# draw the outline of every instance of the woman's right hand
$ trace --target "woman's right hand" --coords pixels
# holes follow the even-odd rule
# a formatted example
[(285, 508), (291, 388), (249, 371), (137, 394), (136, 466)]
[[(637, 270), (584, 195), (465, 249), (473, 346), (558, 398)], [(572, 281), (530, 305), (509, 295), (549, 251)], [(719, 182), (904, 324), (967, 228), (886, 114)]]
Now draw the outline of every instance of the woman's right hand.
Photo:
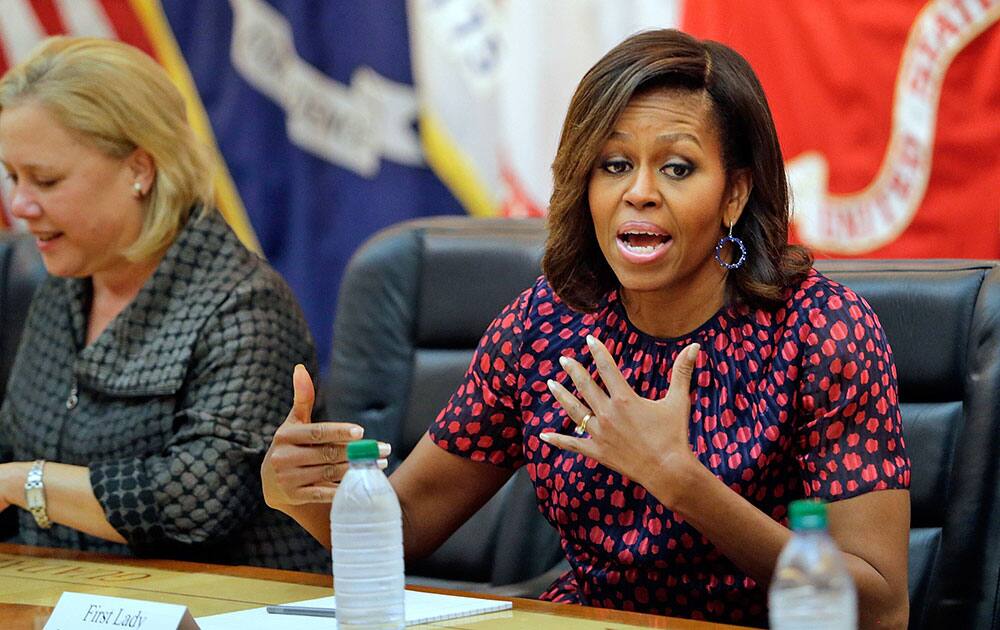
[[(294, 399), (292, 408), (282, 425), (278, 428), (263, 461), (261, 469), (262, 484), (265, 501), (272, 508), (287, 512), (295, 506), (313, 503), (330, 503), (348, 467), (346, 453), (347, 443), (362, 438), (363, 428), (355, 424), (338, 422), (312, 422), (311, 417), (315, 395), (312, 379), (304, 366), (300, 364), (295, 367), (293, 374)], [(380, 443), (380, 466), (385, 468), (390, 448), (388, 444)]]

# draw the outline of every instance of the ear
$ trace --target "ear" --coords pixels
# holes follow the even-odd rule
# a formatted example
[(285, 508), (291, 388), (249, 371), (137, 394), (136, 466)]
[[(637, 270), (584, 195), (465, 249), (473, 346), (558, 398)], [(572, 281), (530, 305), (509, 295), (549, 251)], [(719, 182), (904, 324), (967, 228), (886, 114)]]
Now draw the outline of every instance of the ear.
[(145, 197), (148, 193), (154, 182), (156, 173), (155, 163), (152, 157), (148, 152), (141, 148), (136, 148), (130, 155), (125, 158), (126, 167), (129, 169), (133, 184), (138, 183), (141, 187), (141, 192), (140, 196)]
[(731, 174), (727, 190), (723, 217), (726, 227), (735, 224), (741, 216), (753, 187), (752, 176), (749, 169), (738, 169)]

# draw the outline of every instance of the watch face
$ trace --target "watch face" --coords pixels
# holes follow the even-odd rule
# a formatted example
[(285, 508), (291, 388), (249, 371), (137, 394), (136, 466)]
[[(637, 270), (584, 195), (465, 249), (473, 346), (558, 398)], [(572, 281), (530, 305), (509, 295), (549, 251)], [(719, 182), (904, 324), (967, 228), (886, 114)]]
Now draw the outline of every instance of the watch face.
[(25, 485), (25, 494), (27, 509), (32, 515), (39, 527), (46, 529), (51, 527), (51, 521), (49, 521), (46, 510), (46, 502), (44, 490), (43, 475), (43, 469), (44, 461), (37, 460), (26, 476)]
[(41, 508), (45, 506), (45, 500), (42, 488), (40, 487), (26, 488), (26, 500), (28, 509)]
[(41, 467), (35, 466), (28, 472), (25, 483), (25, 493), (27, 505), (29, 510), (33, 508), (45, 508), (45, 498)]

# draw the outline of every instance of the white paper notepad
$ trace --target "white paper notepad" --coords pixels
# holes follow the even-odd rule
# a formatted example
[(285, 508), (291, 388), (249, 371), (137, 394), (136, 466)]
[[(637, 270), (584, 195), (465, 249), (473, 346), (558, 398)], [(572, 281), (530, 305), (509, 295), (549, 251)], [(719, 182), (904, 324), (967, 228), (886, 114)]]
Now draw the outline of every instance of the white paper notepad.
[[(508, 610), (512, 607), (512, 602), (468, 597), (463, 597), (406, 590), (405, 595), (405, 610), (406, 626)], [(337, 627), (334, 619), (327, 618), (271, 614), (264, 607), (236, 612), (196, 618), (201, 630), (286, 630), (292, 628), (304, 630), (318, 629), (329, 630)], [(330, 608), (335, 608), (335, 596), (292, 603), (293, 605)]]

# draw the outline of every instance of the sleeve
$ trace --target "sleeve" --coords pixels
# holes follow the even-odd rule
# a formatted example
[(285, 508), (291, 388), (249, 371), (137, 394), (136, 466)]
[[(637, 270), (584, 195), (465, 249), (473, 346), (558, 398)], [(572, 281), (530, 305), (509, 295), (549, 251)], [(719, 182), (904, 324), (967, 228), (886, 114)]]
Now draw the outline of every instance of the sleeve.
[(273, 279), (273, 286), (238, 288), (208, 320), (196, 343), (186, 379), (178, 396), (177, 410), (173, 419), (174, 431), (164, 449), (154, 456), (92, 463), (89, 470), (93, 489), (112, 526), (135, 548), (166, 543), (193, 544), (218, 541), (246, 522), (262, 505), (259, 469), (265, 450), (292, 403), (291, 372), (295, 363), (301, 362), (315, 369), (315, 352), (308, 329), (289, 289), (275, 276), (265, 276)]
[(815, 295), (798, 335), (805, 340), (798, 391), (799, 422), (796, 426), (797, 459), (801, 470), (805, 496), (836, 500), (857, 496), (874, 490), (909, 488), (910, 463), (906, 454), (897, 395), (897, 379), (892, 354), (879, 320), (868, 304), (850, 291)]
[(521, 421), (518, 402), (519, 372), (519, 359), (525, 336), (526, 313), (534, 289), (528, 289), (501, 311), (482, 336), (461, 384), (429, 428), (429, 436), (440, 448), (472, 460), (509, 468), (518, 468), (524, 461)]

